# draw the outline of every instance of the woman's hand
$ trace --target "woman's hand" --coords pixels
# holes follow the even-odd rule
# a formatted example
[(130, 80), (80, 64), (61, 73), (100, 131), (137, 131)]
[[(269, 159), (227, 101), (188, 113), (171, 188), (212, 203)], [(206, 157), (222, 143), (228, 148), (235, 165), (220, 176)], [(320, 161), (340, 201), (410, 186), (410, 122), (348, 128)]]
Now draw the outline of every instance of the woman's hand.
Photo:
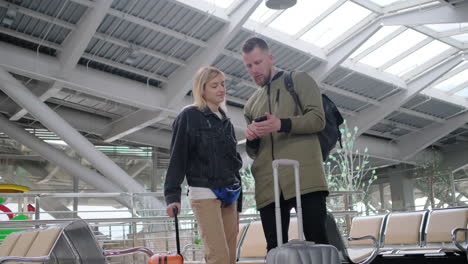
[(174, 217), (175, 217), (173, 210), (173, 208), (177, 208), (177, 214), (179, 214), (181, 209), (181, 203), (175, 202), (176, 203), (172, 203), (167, 206), (166, 211), (167, 215), (173, 218)]

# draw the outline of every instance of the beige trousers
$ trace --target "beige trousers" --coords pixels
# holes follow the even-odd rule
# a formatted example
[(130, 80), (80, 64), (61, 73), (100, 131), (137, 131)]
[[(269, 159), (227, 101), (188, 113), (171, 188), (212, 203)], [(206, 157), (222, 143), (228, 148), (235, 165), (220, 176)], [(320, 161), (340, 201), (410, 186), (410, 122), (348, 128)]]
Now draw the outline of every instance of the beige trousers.
[(236, 263), (237, 221), (237, 205), (235, 203), (227, 207), (221, 207), (221, 201), (217, 199), (198, 199), (196, 200), (190, 200), (191, 207), (197, 220), (200, 233), (205, 249), (205, 258), (207, 264), (234, 264)]

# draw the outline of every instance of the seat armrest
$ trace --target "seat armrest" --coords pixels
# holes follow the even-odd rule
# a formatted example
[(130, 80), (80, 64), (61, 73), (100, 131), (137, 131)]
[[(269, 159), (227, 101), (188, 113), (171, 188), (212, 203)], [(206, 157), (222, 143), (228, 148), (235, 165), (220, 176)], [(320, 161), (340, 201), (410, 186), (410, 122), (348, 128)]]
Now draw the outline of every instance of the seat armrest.
[(366, 235), (368, 236), (356, 237), (350, 237), (349, 236), (348, 241), (367, 240), (372, 240), (373, 244), (373, 250), (370, 256), (361, 261), (355, 264), (364, 264), (371, 263), (378, 255), (380, 251), (380, 247), (378, 242), (376, 238), (375, 237), (371, 235)]
[(21, 257), (9, 256), (7, 257), (1, 257), (0, 259), (0, 263), (15, 262), (17, 263), (22, 262), (32, 263), (35, 262), (46, 262), (50, 260), (50, 258), (49, 256), (37, 257)]
[(115, 256), (131, 254), (138, 252), (142, 252), (148, 255), (149, 258), (155, 254), (149, 249), (145, 247), (135, 247), (133, 248), (124, 249), (118, 250), (105, 250), (103, 251), (105, 256), (107, 257), (110, 256)]
[(468, 245), (467, 248), (463, 247), (457, 240), (457, 233), (460, 232), (468, 232), (468, 229), (466, 228), (456, 228), (451, 231), (451, 236), (453, 244), (459, 249), (463, 252), (467, 253), (468, 251)]

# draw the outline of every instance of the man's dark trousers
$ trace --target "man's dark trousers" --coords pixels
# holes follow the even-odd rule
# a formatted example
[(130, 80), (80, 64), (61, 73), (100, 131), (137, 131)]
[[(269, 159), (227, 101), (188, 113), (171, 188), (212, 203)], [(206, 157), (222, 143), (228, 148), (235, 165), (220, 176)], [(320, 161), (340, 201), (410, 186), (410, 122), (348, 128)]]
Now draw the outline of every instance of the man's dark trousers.
[[(327, 213), (326, 206), (326, 200), (327, 192), (322, 191), (301, 195), (301, 199), (304, 227), (304, 234), (307, 241), (312, 241), (318, 244), (328, 244), (328, 240), (326, 230), (326, 217)], [(267, 250), (277, 247), (277, 242), (275, 216), (275, 202), (259, 209), (263, 228), (267, 244)], [(296, 208), (296, 196), (288, 200), (284, 200), (282, 193), (280, 197), (281, 214), (283, 241), (284, 243), (288, 241), (288, 231), (290, 220), (290, 212), (293, 207)]]

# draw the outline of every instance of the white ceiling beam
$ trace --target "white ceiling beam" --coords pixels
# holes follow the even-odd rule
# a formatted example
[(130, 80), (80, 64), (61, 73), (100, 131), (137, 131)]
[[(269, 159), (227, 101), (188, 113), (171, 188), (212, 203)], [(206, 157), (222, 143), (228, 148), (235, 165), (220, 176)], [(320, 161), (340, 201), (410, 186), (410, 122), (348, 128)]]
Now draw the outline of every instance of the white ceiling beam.
[(13, 36), (20, 39), (24, 40), (41, 45), (47, 47), (57, 50), (61, 50), (62, 47), (56, 43), (50, 42), (46, 40), (42, 40), (32, 36), (9, 29), (4, 27), (0, 27), (0, 32), (7, 35)]
[[(391, 113), (400, 109), (402, 105), (403, 105), (420, 92), (436, 80), (459, 64), (462, 61), (460, 56), (454, 56), (436, 68), (429, 71), (426, 74), (409, 84), (407, 89), (383, 101), (380, 107), (371, 107), (364, 111), (360, 112), (360, 115), (347, 121), (354, 126), (360, 127), (360, 133), (363, 133), (372, 127)], [(403, 107), (401, 110), (404, 111)]]
[(424, 149), (432, 144), (468, 122), (468, 112), (464, 113), (452, 118), (446, 122), (442, 125), (438, 124), (432, 124), (420, 130), (406, 135), (399, 138), (397, 144), (403, 159), (407, 159), (411, 157), (423, 149)]
[(429, 37), (426, 37), (426, 38), (414, 45), (405, 51), (389, 61), (388, 61), (378, 68), (378, 70), (385, 71), (385, 70), (401, 60), (405, 58), (416, 51), (433, 41), (433, 39)]
[(111, 131), (103, 136), (105, 142), (112, 142), (116, 140), (124, 137), (152, 124), (159, 122), (167, 118), (167, 114), (164, 114), (159, 111), (153, 111), (142, 109), (140, 109), (135, 112), (121, 118), (113, 122)]
[[(39, 94), (34, 93), (38, 98), (39, 100), (43, 102), (57, 94), (61, 89), (61, 83), (58, 81), (54, 81), (48, 85), (48, 88), (44, 89), (39, 89)], [(11, 122), (12, 121), (16, 121), (20, 119), (26, 115), (28, 113), (26, 109), (22, 108), (19, 108), (17, 112), (10, 117)]]
[(438, 33), (438, 37), (442, 38), (454, 36), (462, 34), (468, 33), (468, 26), (463, 26), (465, 27), (460, 26), (459, 28), (451, 30), (449, 30), (441, 32)]
[(130, 168), (129, 169), (128, 173), (133, 179), (146, 169), (146, 167), (150, 166), (153, 163), (149, 160), (144, 160), (142, 161), (138, 161), (137, 164), (136, 164)]
[(459, 5), (455, 8), (446, 5), (442, 5), (435, 7), (429, 7), (421, 9), (415, 9), (405, 12), (384, 16), (382, 19), (382, 23), (387, 26), (394, 25), (417, 25), (430, 24), (453, 23), (459, 23), (468, 22), (468, 3), (464, 3)]
[(132, 73), (145, 77), (149, 79), (157, 80), (162, 82), (166, 82), (169, 80), (167, 77), (136, 68), (128, 65), (116, 62), (112, 60), (97, 56), (87, 53), (86, 53), (82, 55), (82, 57), (83, 58), (93, 61), (119, 69)]
[(437, 123), (441, 124), (446, 122), (446, 120), (445, 119), (433, 116), (420, 112), (405, 108), (401, 107), (400, 108), (396, 110), (401, 113), (402, 113), (423, 119)]
[(457, 96), (450, 96), (446, 93), (443, 91), (433, 88), (429, 88), (431, 89), (425, 89), (425, 90), (421, 92), (421, 94), (436, 98), (442, 101), (444, 101), (448, 103), (455, 104), (463, 107), (468, 108), (468, 100), (464, 98)]
[(419, 26), (407, 26), (410, 28), (420, 33), (438, 40), (448, 45), (459, 49), (463, 49), (465, 47), (464, 46), (463, 42), (457, 40), (452, 38), (441, 38), (437, 35), (440, 33), (436, 31), (423, 25)]
[(62, 66), (62, 73), (65, 77), (76, 65), (96, 31), (108, 12), (112, 3), (112, 0), (101, 0), (93, 7), (88, 9), (84, 15), (79, 21), (75, 29), (70, 33), (62, 44), (63, 48), (61, 52), (58, 53), (59, 60)]
[(394, 38), (401, 34), (408, 29), (404, 27), (401, 27), (389, 34), (379, 41), (369, 47), (358, 54), (351, 60), (355, 61), (359, 61), (382, 46), (390, 41)]
[(447, 94), (451, 96), (452, 95), (453, 95), (458, 92), (468, 87), (468, 80), (458, 85), (447, 91)]
[(412, 126), (397, 122), (385, 119), (378, 122), (381, 124), (393, 127), (395, 127), (403, 129), (410, 131), (417, 131), (420, 129)]
[(397, 76), (386, 72), (378, 71), (374, 68), (368, 65), (362, 63), (356, 62), (354, 62), (350, 60), (346, 60), (340, 65), (343, 67), (348, 69), (352, 71), (375, 79), (390, 84), (394, 85), (401, 88), (406, 88), (407, 86), (406, 82)]
[(372, 1), (370, 0), (351, 0), (351, 2), (352, 2), (370, 10), (375, 13), (380, 14), (384, 13), (383, 12), (383, 11), (382, 7), (381, 7)]
[(339, 88), (323, 83), (319, 85), (319, 86), (325, 90), (340, 94), (341, 95), (357, 100), (374, 105), (380, 105), (380, 102), (377, 100), (372, 99), (355, 93), (345, 90)]
[(396, 11), (418, 7), (419, 8), (420, 7), (434, 5), (433, 0), (408, 0), (404, 1), (398, 1), (393, 4), (387, 6), (382, 8), (384, 14), (385, 13), (392, 13)]
[(382, 27), (378, 21), (379, 20), (375, 20), (343, 44), (331, 51), (328, 55), (327, 61), (323, 62), (318, 68), (314, 69), (312, 75), (316, 80), (319, 83), (323, 81), (330, 74), (344, 62), (355, 50), (372, 36), (376, 32)]

